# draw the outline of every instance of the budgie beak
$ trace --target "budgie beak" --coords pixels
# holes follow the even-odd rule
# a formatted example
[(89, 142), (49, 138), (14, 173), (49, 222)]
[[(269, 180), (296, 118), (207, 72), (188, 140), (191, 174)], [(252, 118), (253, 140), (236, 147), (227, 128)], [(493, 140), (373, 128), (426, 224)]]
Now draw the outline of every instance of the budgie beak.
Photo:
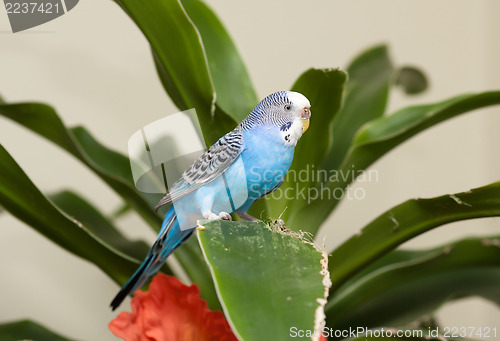
[(311, 113), (309, 108), (304, 108), (301, 112), (301, 117), (303, 129), (303, 134), (309, 128)]

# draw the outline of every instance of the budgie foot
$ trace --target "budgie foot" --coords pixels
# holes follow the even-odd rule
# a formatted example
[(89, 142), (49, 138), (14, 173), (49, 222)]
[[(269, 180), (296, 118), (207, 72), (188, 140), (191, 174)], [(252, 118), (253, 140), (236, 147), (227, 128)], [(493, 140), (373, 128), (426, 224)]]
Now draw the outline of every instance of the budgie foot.
[(246, 212), (243, 212), (237, 211), (238, 216), (243, 219), (248, 221), (252, 221), (255, 222), (259, 221), (259, 219), (254, 217)]
[(205, 219), (212, 220), (227, 220), (231, 221), (232, 219), (231, 215), (229, 213), (225, 212), (220, 212), (220, 214), (219, 215), (213, 214), (215, 213), (209, 211), (209, 212), (204, 213), (203, 216)]
[(226, 212), (221, 212), (218, 217), (219, 219), (223, 220), (227, 220), (232, 221), (232, 218), (230, 214)]

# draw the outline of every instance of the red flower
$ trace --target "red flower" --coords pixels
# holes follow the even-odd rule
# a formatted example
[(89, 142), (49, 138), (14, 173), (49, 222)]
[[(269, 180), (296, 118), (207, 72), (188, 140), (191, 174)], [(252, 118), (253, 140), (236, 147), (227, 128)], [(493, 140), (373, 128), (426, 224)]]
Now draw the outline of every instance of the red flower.
[(174, 277), (161, 274), (157, 274), (152, 281), (148, 292), (136, 291), (131, 303), (133, 313), (123, 312), (109, 323), (110, 330), (117, 336), (127, 341), (237, 341), (222, 313), (218, 311), (210, 311), (205, 301), (201, 299), (199, 288), (195, 285), (187, 286)]

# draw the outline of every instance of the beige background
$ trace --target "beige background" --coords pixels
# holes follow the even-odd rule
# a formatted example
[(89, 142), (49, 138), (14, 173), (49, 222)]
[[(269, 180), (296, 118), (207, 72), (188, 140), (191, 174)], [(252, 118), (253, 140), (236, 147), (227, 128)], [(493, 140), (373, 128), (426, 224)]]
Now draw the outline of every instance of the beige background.
[[(389, 105), (392, 110), (408, 104), (436, 101), (461, 93), (500, 88), (500, 20), (500, 3), (493, 1), (395, 1), (310, 1), (249, 1), (209, 0), (212, 6), (230, 30), (247, 64), (260, 97), (272, 92), (288, 88), (302, 71), (310, 67), (344, 67), (356, 53), (376, 43), (390, 43), (392, 57), (397, 64), (417, 64), (431, 77), (431, 89), (424, 95), (409, 100), (396, 90)], [(111, 1), (85, 0), (65, 16), (27, 32), (11, 34), (5, 11), (0, 10), (0, 92), (7, 101), (37, 100), (53, 104), (68, 125), (84, 124), (104, 143), (126, 154), (127, 139), (139, 128), (176, 110), (164, 93), (156, 75), (146, 40), (123, 12)], [(500, 108), (476, 112), (431, 129), (409, 141), (373, 166), (379, 173), (379, 182), (358, 184), (368, 193), (365, 200), (344, 202), (322, 231), (329, 249), (343, 241), (382, 211), (411, 197), (425, 197), (465, 190), (499, 180), (500, 162), (498, 157)], [(1, 214), (0, 219), (0, 321), (31, 318), (71, 337), (77, 336), (82, 340), (113, 340), (106, 324), (116, 315), (109, 311), (108, 304), (118, 288), (97, 268), (67, 253), (9, 215)], [(47, 193), (72, 187), (109, 213), (120, 204), (119, 198), (98, 179), (67, 154), (44, 140), (4, 119), (0, 119), (0, 141), (15, 158), (35, 183)], [(452, 326), (500, 327), (500, 311), (491, 304), (475, 298), (448, 305), (438, 314), (444, 324)], [(409, 242), (408, 247), (427, 247), (468, 235), (499, 234), (499, 219), (489, 219), (448, 225)], [(128, 217), (120, 222), (130, 236), (154, 240), (154, 235), (139, 218)]]

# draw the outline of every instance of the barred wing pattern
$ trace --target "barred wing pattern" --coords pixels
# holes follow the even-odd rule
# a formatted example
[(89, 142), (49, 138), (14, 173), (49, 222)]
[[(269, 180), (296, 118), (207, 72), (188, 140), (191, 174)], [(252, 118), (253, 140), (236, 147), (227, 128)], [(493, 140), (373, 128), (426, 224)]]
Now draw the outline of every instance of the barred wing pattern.
[(183, 197), (207, 183), (211, 182), (224, 172), (238, 157), (241, 153), (243, 149), (243, 135), (241, 130), (237, 128), (221, 138), (193, 163), (182, 175), (180, 179), (176, 181), (165, 196), (157, 204), (156, 209), (171, 203), (176, 200)]

